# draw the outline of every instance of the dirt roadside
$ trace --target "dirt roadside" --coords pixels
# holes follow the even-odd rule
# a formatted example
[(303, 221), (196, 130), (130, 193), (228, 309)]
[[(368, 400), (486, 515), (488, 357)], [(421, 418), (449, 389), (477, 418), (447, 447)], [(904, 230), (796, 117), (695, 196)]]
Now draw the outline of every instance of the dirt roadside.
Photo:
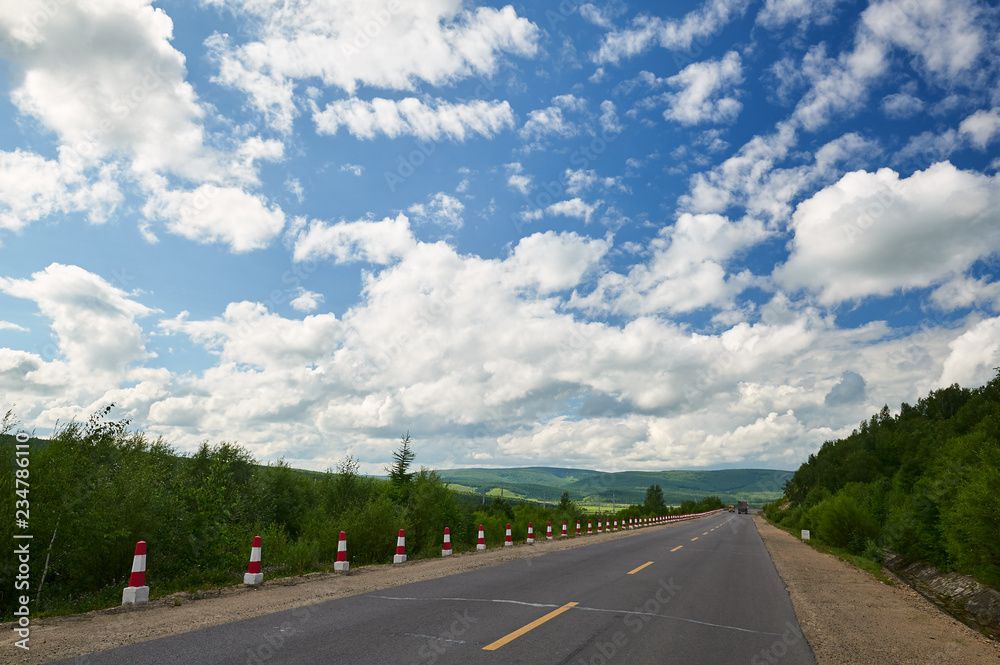
[(754, 521), (780, 576), (785, 583), (804, 634), (820, 665), (850, 665), (873, 664), (886, 665), (951, 664), (972, 665), (1000, 663), (1000, 645), (979, 634), (943, 612), (903, 583), (891, 586), (833, 556), (819, 552), (790, 534), (769, 524), (760, 515), (754, 515)]
[[(183, 593), (157, 599), (144, 606), (112, 608), (70, 616), (41, 619), (31, 623), (30, 652), (13, 647), (14, 637), (5, 638), (0, 662), (35, 665), (289, 609), (459, 573), (575, 547), (628, 537), (643, 531), (627, 531), (525, 545), (391, 565), (360, 567), (346, 573), (321, 573), (269, 581), (256, 588), (237, 586), (203, 592), (196, 598)], [(907, 587), (889, 587), (834, 557), (820, 553), (755, 516), (756, 526), (789, 592), (797, 617), (820, 665), (958, 663), (967, 664), (1000, 663), (1000, 647), (940, 611)], [(13, 623), (0, 624), (3, 635), (12, 636)], [(669, 529), (677, 525), (663, 525), (654, 529)]]

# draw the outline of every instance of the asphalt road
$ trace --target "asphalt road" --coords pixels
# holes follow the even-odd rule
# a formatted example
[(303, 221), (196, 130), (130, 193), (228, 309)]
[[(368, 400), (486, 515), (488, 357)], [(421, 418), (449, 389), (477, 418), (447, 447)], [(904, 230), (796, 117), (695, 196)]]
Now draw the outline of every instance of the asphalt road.
[(519, 663), (589, 665), (674, 663), (715, 665), (768, 663), (815, 664), (813, 653), (801, 634), (787, 593), (749, 516), (724, 513), (689, 522), (650, 528), (630, 537), (358, 596), (354, 596), (61, 661), (65, 665), (244, 664), (417, 664)]

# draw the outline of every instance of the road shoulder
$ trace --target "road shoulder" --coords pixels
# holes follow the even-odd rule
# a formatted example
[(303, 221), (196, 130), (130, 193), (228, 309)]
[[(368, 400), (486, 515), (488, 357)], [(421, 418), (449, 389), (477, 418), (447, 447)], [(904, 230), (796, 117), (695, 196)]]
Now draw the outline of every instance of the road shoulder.
[(789, 593), (798, 621), (820, 665), (849, 665), (878, 662), (882, 665), (913, 665), (919, 663), (959, 663), (971, 665), (1000, 663), (1000, 645), (979, 634), (941, 611), (907, 586), (891, 586), (831, 555), (819, 552), (788, 533), (768, 523), (758, 514), (753, 519), (775, 566)]

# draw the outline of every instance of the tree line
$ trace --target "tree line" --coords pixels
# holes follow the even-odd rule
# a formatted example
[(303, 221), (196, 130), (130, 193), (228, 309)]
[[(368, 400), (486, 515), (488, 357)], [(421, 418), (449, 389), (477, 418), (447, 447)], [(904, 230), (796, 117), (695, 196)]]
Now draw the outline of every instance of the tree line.
[(1000, 589), (1000, 512), (997, 507), (1000, 490), (1000, 367), (996, 378), (980, 388), (966, 389), (956, 384), (930, 393), (912, 406), (903, 402), (897, 415), (891, 415), (887, 405), (845, 438), (827, 442), (798, 469), (784, 487), (785, 497), (764, 507), (766, 517), (790, 530), (809, 529), (812, 537), (828, 545), (881, 562), (886, 548), (911, 561), (925, 561), (943, 570), (967, 574), (986, 584)]
[[(147, 541), (147, 580), (152, 598), (242, 582), (253, 536), (261, 535), (265, 578), (332, 569), (341, 530), (347, 533), (349, 558), (353, 566), (391, 561), (399, 528), (405, 529), (408, 558), (440, 555), (444, 526), (450, 527), (452, 547), (457, 552), (475, 549), (479, 525), (483, 524), (488, 547), (502, 545), (509, 522), (514, 540), (525, 540), (528, 523), (533, 521), (536, 539), (543, 538), (549, 521), (557, 538), (565, 520), (573, 537), (577, 520), (594, 519), (564, 493), (560, 502), (549, 508), (526, 502), (516, 503), (495, 498), (484, 506), (477, 497), (455, 493), (434, 470), (412, 468), (416, 456), (408, 433), (402, 437), (382, 479), (360, 474), (358, 460), (350, 456), (322, 474), (293, 470), (283, 460), (261, 466), (246, 449), (233, 443), (203, 444), (192, 454), (181, 454), (163, 441), (129, 429), (129, 420), (111, 420), (112, 404), (92, 415), (86, 423), (72, 422), (57, 428), (50, 439), (30, 439), (30, 532), (33, 536), (29, 589), (33, 616), (86, 611), (118, 604), (129, 576), (136, 541)], [(9, 472), (0, 475), (0, 494), (5, 500), (0, 536), (6, 543), (14, 542), (15, 470), (15, 416), (9, 411), (0, 426), (0, 452), (10, 463)], [(702, 512), (723, 506), (716, 496), (670, 509), (662, 501), (662, 490), (651, 485), (644, 503), (602, 515), (609, 520)], [(12, 583), (0, 586), (0, 615), (11, 619), (16, 595)], [(0, 557), (0, 579), (15, 579), (17, 557)]]

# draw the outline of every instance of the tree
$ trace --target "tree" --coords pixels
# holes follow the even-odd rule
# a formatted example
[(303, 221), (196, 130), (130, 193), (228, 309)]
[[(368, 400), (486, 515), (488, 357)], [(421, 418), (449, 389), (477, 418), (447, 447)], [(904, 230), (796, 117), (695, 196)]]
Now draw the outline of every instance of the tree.
[(644, 500), (643, 509), (646, 514), (655, 515), (664, 514), (666, 510), (663, 495), (663, 489), (658, 485), (652, 485), (647, 489), (645, 501)]
[(348, 511), (360, 509), (369, 499), (371, 492), (372, 484), (370, 479), (361, 475), (359, 461), (350, 454), (345, 459), (337, 463), (335, 471), (329, 469), (324, 479), (325, 496), (327, 503), (327, 511), (332, 514), (342, 514)]
[(385, 468), (388, 474), (394, 500), (405, 502), (414, 473), (409, 471), (410, 466), (415, 458), (415, 453), (410, 447), (410, 436), (408, 432), (401, 438), (400, 447), (392, 453), (393, 463)]
[(560, 501), (558, 505), (558, 509), (562, 511), (571, 511), (571, 501), (568, 492), (563, 492)]

